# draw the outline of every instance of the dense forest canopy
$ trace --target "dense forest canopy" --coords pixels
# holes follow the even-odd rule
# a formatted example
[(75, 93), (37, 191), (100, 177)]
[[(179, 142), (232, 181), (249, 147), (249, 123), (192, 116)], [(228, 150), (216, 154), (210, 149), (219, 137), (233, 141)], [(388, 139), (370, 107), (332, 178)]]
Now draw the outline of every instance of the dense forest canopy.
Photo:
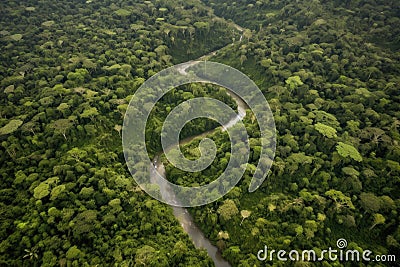
[[(211, 10), (197, 2), (139, 1), (65, 1), (58, 3), (51, 1), (4, 1), (0, 7), (1, 29), (0, 44), (2, 48), (0, 72), (1, 96), (0, 122), (1, 154), (1, 265), (48, 266), (90, 266), (117, 263), (124, 266), (145, 264), (162, 265), (212, 265), (206, 253), (197, 251), (174, 217), (170, 208), (151, 199), (136, 186), (125, 167), (120, 139), (122, 119), (131, 96), (144, 80), (175, 61), (182, 61), (205, 54), (226, 44), (230, 39), (230, 24), (213, 16)], [(198, 87), (193, 94), (184, 88), (178, 88), (164, 99), (157, 109), (169, 109), (184, 99), (205, 95), (216, 98), (228, 98), (215, 90)], [(155, 111), (159, 116), (149, 123), (149, 131), (158, 125), (163, 113)], [(155, 144), (152, 139), (148, 146), (155, 152)], [(215, 39), (211, 44), (206, 37)], [(193, 132), (205, 129), (188, 129)]]
[[(170, 0), (142, 1), (78, 0), (58, 1), (42, 0), (10, 1), (0, 2), (0, 180), (0, 266), (214, 266), (206, 251), (197, 249), (174, 216), (171, 207), (152, 199), (137, 186), (126, 168), (121, 143), (122, 121), (131, 97), (144, 81), (166, 67), (207, 55), (207, 59), (237, 68), (254, 80), (266, 97), (273, 112), (277, 131), (276, 156), (267, 180), (256, 193), (248, 193), (248, 186), (260, 155), (260, 131), (250, 110), (244, 120), (250, 139), (251, 155), (241, 182), (218, 202), (189, 210), (197, 224), (233, 266), (281, 266), (279, 262), (260, 262), (255, 255), (266, 245), (274, 249), (317, 249), (335, 246), (337, 239), (344, 238), (349, 241), (348, 249), (370, 249), (376, 254), (400, 255), (400, 133), (400, 31), (400, 7), (396, 1), (370, 0), (344, 1), (332, 0), (260, 1)], [(177, 88), (164, 96), (153, 111), (146, 132), (146, 143), (151, 157), (160, 151), (160, 129), (167, 114), (183, 101), (201, 96), (216, 98), (236, 109), (235, 103), (220, 87), (193, 83)], [(215, 131), (210, 136), (218, 146), (217, 156), (210, 167), (200, 173), (184, 173), (165, 162), (168, 179), (178, 184), (196, 186), (211, 182), (224, 170), (230, 158), (229, 139), (225, 132)], [(216, 127), (216, 122), (198, 119), (185, 127), (180, 138), (196, 135)], [(197, 159), (199, 138), (181, 147), (188, 158)], [(344, 266), (342, 262), (325, 261), (318, 266)], [(374, 263), (378, 266), (396, 266), (392, 263)], [(303, 261), (294, 266), (312, 266)]]

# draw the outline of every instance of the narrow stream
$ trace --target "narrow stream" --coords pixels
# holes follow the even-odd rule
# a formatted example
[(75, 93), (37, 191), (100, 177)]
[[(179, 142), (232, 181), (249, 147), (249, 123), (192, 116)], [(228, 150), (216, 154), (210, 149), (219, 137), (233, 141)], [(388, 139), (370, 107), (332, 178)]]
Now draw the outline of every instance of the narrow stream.
[[(217, 247), (212, 244), (209, 239), (207, 239), (201, 230), (196, 225), (193, 218), (185, 208), (172, 206), (174, 215), (178, 220), (184, 230), (192, 240), (196, 248), (203, 248), (207, 250), (208, 254), (212, 259), (216, 267), (227, 267), (232, 266), (224, 259), (223, 259)], [(153, 168), (151, 168), (151, 177), (159, 183), (161, 194), (164, 199), (175, 199), (174, 193), (166, 182), (156, 178), (157, 172), (166, 180), (166, 174), (164, 166), (160, 159), (161, 153), (153, 159)], [(227, 124), (221, 126), (223, 131), (233, 126), (245, 117), (247, 106), (243, 100), (229, 90), (225, 91), (236, 101), (238, 108), (238, 115), (230, 120)], [(220, 127), (217, 128), (198, 135), (187, 138), (181, 141), (180, 144), (188, 143), (192, 141), (196, 138), (203, 137), (215, 131), (220, 130)], [(179, 71), (181, 74), (186, 75), (186, 69), (196, 64), (196, 62), (192, 61), (182, 65)], [(163, 153), (168, 152), (168, 148), (167, 151), (163, 151)]]

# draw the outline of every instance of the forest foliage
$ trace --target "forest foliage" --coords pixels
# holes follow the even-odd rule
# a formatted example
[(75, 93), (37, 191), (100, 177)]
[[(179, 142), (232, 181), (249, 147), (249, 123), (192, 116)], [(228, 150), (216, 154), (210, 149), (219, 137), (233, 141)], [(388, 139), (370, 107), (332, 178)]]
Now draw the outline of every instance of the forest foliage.
[[(0, 43), (2, 48), (0, 71), (0, 139), (1, 145), (0, 226), (0, 265), (17, 266), (109, 266), (113, 264), (120, 266), (162, 266), (213, 265), (206, 252), (196, 250), (169, 207), (150, 198), (134, 182), (125, 166), (120, 137), (124, 113), (134, 92), (146, 79), (174, 62), (179, 62), (205, 54), (229, 43), (232, 33), (230, 24), (214, 16), (210, 9), (195, 1), (100, 1), (47, 1), (1, 2), (0, 15), (1, 30)], [(182, 87), (166, 95), (154, 112), (156, 116), (149, 121), (149, 132), (156, 128), (170, 109), (186, 99), (205, 95), (233, 103), (225, 94), (211, 89)], [(195, 134), (215, 126), (199, 124), (197, 129), (188, 129), (188, 134)], [(150, 139), (148, 146), (153, 154), (158, 151), (158, 142)], [(205, 38), (214, 38), (212, 43)]]
[[(271, 249), (315, 249), (335, 246), (337, 238), (346, 238), (349, 242), (348, 249), (372, 249), (375, 254), (399, 255), (400, 230), (399, 225), (400, 170), (399, 123), (400, 113), (399, 74), (399, 49), (398, 28), (394, 22), (398, 21), (399, 7), (394, 1), (243, 1), (232, 2), (205, 0), (203, 2), (212, 7), (217, 15), (232, 20), (245, 27), (242, 41), (220, 51), (213, 59), (239, 69), (254, 79), (266, 96), (273, 112), (278, 133), (278, 140), (275, 160), (267, 180), (257, 192), (248, 194), (248, 187), (258, 156), (259, 135), (249, 112), (245, 122), (250, 135), (251, 157), (244, 179), (231, 192), (217, 203), (190, 210), (198, 224), (223, 252), (223, 256), (235, 266), (257, 266), (261, 264), (256, 257), (256, 249), (262, 249), (266, 244)], [(230, 141), (222, 134), (215, 134), (219, 157), (206, 172), (206, 182), (217, 178), (221, 169), (229, 159), (229, 149), (225, 144)], [(191, 185), (203, 182), (204, 176), (196, 173), (184, 175), (169, 165), (169, 178), (176, 182)], [(239, 211), (248, 210), (250, 214), (244, 221)], [(325, 265), (340, 266), (339, 262), (329, 263)], [(226, 233), (227, 238), (223, 238), (220, 233)], [(191, 149), (196, 143), (183, 149)]]
[[(238, 68), (255, 81), (266, 97), (273, 112), (277, 130), (276, 156), (267, 180), (255, 193), (248, 193), (248, 187), (260, 154), (260, 134), (250, 110), (244, 120), (250, 139), (251, 155), (242, 181), (218, 202), (190, 210), (197, 224), (233, 266), (261, 266), (255, 254), (266, 245), (275, 249), (304, 249), (334, 247), (338, 238), (347, 238), (350, 249), (371, 249), (376, 254), (400, 255), (400, 144), (400, 72), (399, 7), (396, 1), (370, 0), (345, 1), (331, 0), (309, 0), (289, 1), (267, 0), (251, 1), (179, 0), (135, 1), (28, 0), (24, 1), (3, 1), (0, 5), (0, 163), (0, 266), (213, 266), (205, 250), (197, 250), (174, 216), (170, 207), (150, 198), (135, 184), (126, 167), (121, 145), (122, 120), (132, 95), (145, 80), (166, 67), (219, 50), (211, 59)], [(218, 98), (236, 108), (234, 103), (223, 90), (214, 86), (188, 85), (173, 90), (160, 101), (148, 122), (147, 145), (151, 156), (160, 151), (159, 132), (166, 115), (182, 101), (199, 96)], [(211, 182), (225, 169), (230, 157), (230, 143), (227, 134), (217, 131), (210, 134), (218, 147), (217, 158), (203, 173), (184, 173), (167, 164), (168, 178), (178, 184), (194, 186)], [(215, 127), (215, 121), (199, 120), (187, 125), (181, 137), (195, 135)], [(184, 154), (194, 159), (199, 155), (196, 149), (199, 139), (183, 146)], [(342, 266), (338, 261), (324, 266)]]

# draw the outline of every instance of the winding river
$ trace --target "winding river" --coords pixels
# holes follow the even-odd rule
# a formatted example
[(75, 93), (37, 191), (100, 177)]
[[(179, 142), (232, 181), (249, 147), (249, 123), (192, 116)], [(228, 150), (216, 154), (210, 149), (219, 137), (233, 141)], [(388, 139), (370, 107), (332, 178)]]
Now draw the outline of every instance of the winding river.
[[(216, 247), (208, 240), (200, 229), (196, 225), (193, 218), (185, 208), (172, 206), (174, 216), (178, 219), (182, 227), (192, 240), (196, 248), (200, 249), (202, 248), (207, 250), (208, 254), (212, 259), (216, 267), (227, 267), (232, 266), (224, 259), (223, 259), (217, 247)], [(154, 166), (151, 170), (152, 179), (157, 180), (160, 186), (161, 195), (165, 199), (175, 199), (175, 196), (169, 185), (156, 178), (156, 172), (166, 180), (166, 174), (164, 166), (160, 159), (162, 152), (154, 158), (153, 163)], [(236, 101), (238, 108), (238, 114), (234, 117), (226, 124), (222, 126), (222, 130), (226, 130), (234, 125), (245, 117), (247, 106), (243, 100), (227, 89), (226, 92)], [(216, 129), (194, 136), (185, 139), (180, 142), (180, 144), (188, 143), (194, 140), (195, 138), (204, 137), (208, 134), (221, 129), (221, 127), (216, 128)], [(187, 75), (186, 70), (191, 66), (195, 65), (197, 61), (190, 61), (180, 66), (179, 71), (182, 75)], [(217, 52), (215, 51), (208, 55), (212, 55)], [(164, 153), (168, 151), (168, 147), (167, 149)]]

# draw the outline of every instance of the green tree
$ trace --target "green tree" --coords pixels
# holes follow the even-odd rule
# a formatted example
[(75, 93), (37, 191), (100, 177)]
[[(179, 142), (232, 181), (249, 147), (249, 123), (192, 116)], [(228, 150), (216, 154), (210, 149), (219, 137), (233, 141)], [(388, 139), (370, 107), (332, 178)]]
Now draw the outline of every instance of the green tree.
[(363, 209), (367, 212), (372, 213), (377, 212), (380, 210), (381, 206), (381, 202), (379, 198), (373, 193), (361, 193), (360, 196), (360, 203)]
[(351, 198), (345, 195), (340, 191), (339, 191), (332, 189), (326, 192), (325, 191), (325, 195), (334, 201), (335, 205), (335, 209), (339, 210), (343, 208), (346, 208), (355, 209), (355, 208), (351, 200)]
[(316, 123), (314, 127), (319, 133), (328, 138), (333, 138), (337, 137), (337, 133), (336, 129), (333, 128), (327, 125), (320, 123)]
[(95, 117), (99, 115), (99, 113), (96, 107), (90, 107), (86, 109), (81, 113), (80, 117), (83, 118), (89, 118), (93, 121), (95, 118)]
[(59, 185), (55, 187), (51, 190), (51, 193), (50, 200), (54, 200), (57, 199), (60, 194), (66, 191), (66, 186), (64, 185)]
[(382, 214), (376, 213), (373, 215), (373, 224), (370, 228), (371, 231), (376, 225), (380, 224), (384, 224), (386, 220), (384, 216)]
[(244, 222), (243, 221), (251, 215), (251, 211), (245, 210), (241, 210), (241, 213), (240, 211), (242, 218), (240, 225)]
[(77, 246), (73, 246), (69, 248), (66, 254), (66, 258), (70, 260), (77, 259), (78, 259), (82, 252), (81, 251)]
[(50, 124), (50, 127), (53, 128), (56, 133), (58, 133), (62, 134), (65, 140), (67, 140), (66, 134), (69, 129), (73, 126), (73, 123), (68, 119), (59, 119)]
[(178, 264), (181, 259), (182, 261), (182, 259), (186, 252), (187, 254), (188, 249), (185, 243), (181, 241), (178, 241), (174, 246), (172, 253), (176, 263)]
[(146, 245), (144, 245), (136, 251), (135, 262), (135, 266), (152, 266), (152, 263), (155, 262), (156, 256), (156, 251), (153, 247)]
[(10, 120), (6, 125), (1, 128), (0, 129), (0, 135), (5, 135), (10, 134), (16, 131), (23, 123), (23, 121), (19, 120)]
[(41, 182), (36, 188), (35, 186), (34, 193), (34, 197), (37, 199), (41, 199), (49, 195), (50, 193), (50, 187), (48, 183), (46, 182)]
[(344, 142), (338, 142), (338, 144), (336, 147), (336, 149), (340, 156), (341, 156), (344, 158), (345, 158), (349, 157), (358, 162), (360, 162), (362, 161), (362, 157), (361, 155), (355, 147), (351, 145), (343, 143)]
[(299, 76), (295, 75), (297, 76), (292, 76), (286, 79), (285, 82), (288, 86), (290, 90), (291, 91), (292, 91), (298, 87), (304, 84)]
[(223, 221), (227, 221), (239, 213), (239, 211), (234, 201), (230, 199), (226, 199), (223, 204), (219, 207), (217, 211), (220, 215), (220, 217), (222, 220)]

